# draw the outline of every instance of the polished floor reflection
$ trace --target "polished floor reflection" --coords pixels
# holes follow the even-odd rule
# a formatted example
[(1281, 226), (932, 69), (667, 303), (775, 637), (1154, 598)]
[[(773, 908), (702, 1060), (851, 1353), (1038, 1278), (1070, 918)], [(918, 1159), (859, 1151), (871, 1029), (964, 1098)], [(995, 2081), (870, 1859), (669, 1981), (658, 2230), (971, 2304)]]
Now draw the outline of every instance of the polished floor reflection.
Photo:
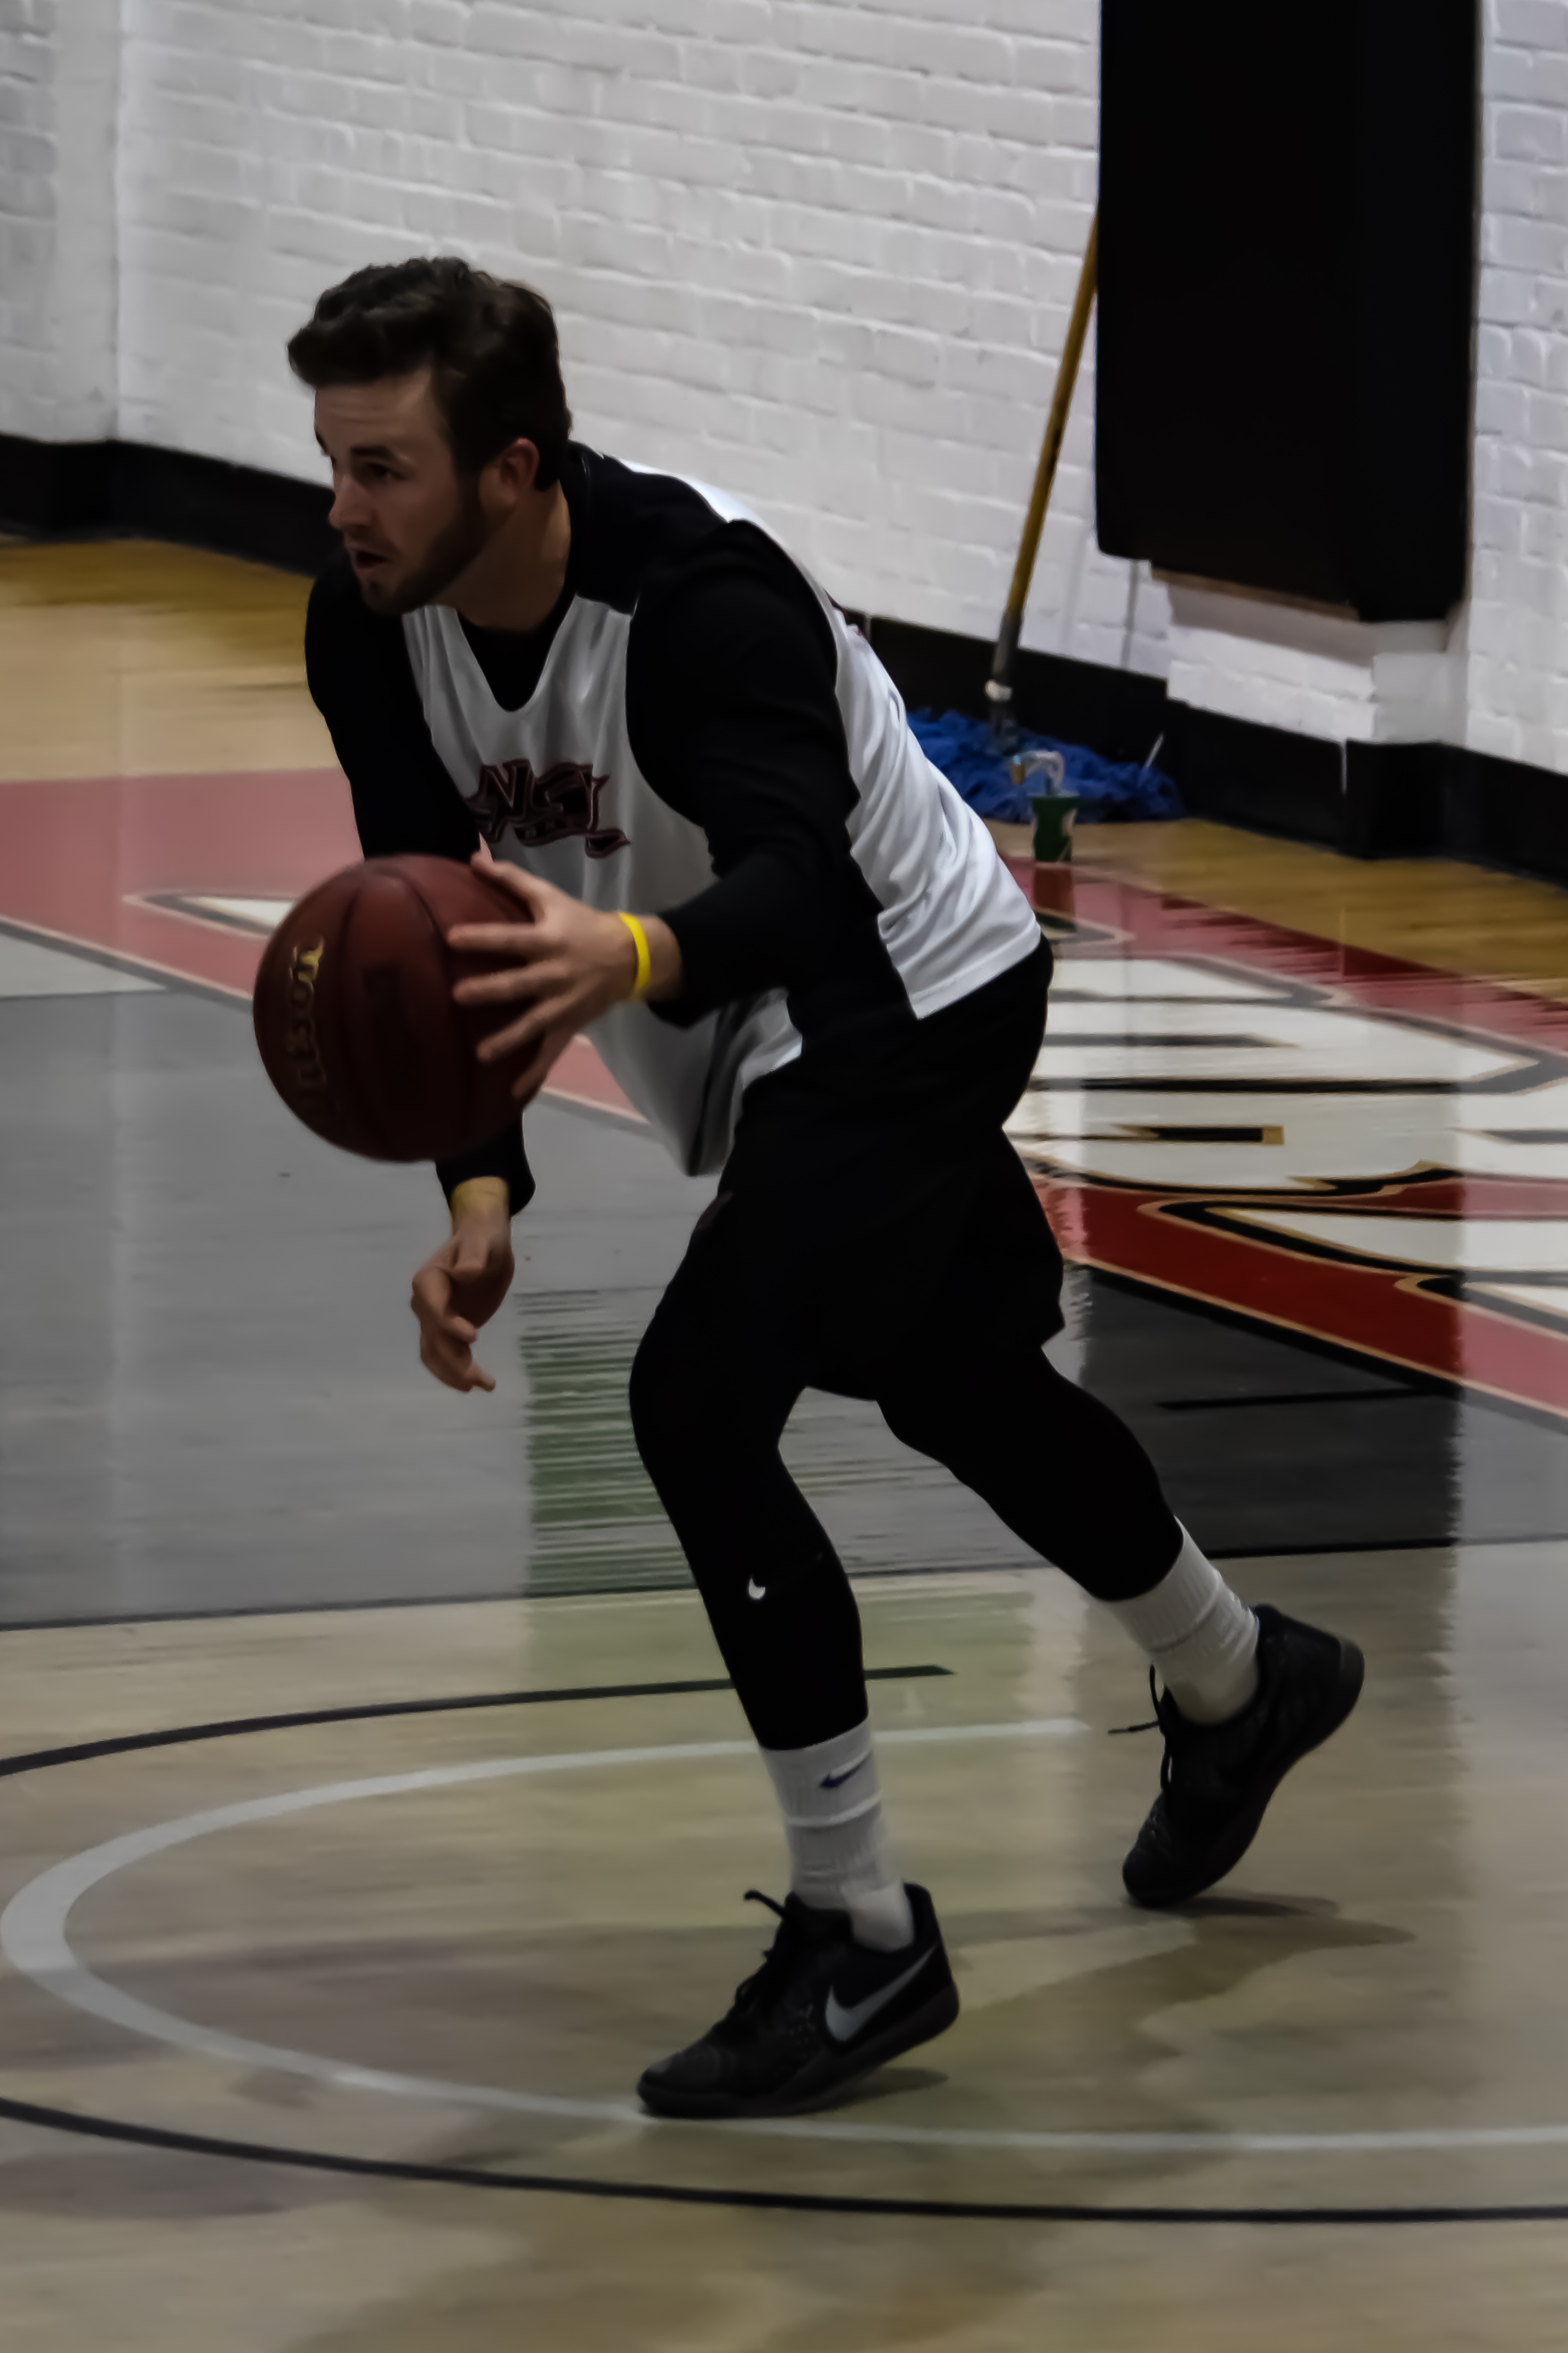
[(492, 1335), (496, 1398), (455, 1399), (416, 1364), (405, 1284), (442, 1220), (426, 1173), (347, 1162), (289, 1123), (258, 1074), (244, 996), (276, 908), (353, 849), (343, 789), (302, 691), (299, 583), (216, 558), (127, 546), (0, 551), (0, 672), (15, 718), (0, 786), (0, 2234), (6, 2353), (290, 2353), (700, 2348), (698, 2353), (992, 2353), (1056, 2340), (1079, 2349), (1557, 2347), (1568, 2333), (1568, 2051), (1555, 1991), (1568, 1890), (1556, 1836), (1568, 1649), (1568, 898), (1441, 862), (1364, 866), (1199, 825), (1101, 829), (1043, 894), (1061, 962), (1049, 1038), (1014, 1126), (1071, 1260), (1058, 1359), (1135, 1423), (1184, 1518), (1251, 1596), (1342, 1626), (1367, 1649), (1367, 1694), (1343, 1736), (1292, 1778), (1235, 1880), (1175, 1916), (1131, 1913), (1118, 1872), (1158, 1769), (1137, 1662), (1110, 1623), (864, 1408), (808, 1396), (785, 1443), (858, 1583), (899, 1835), (947, 1924), (965, 2006), (953, 2031), (828, 2116), (752, 2130), (653, 2124), (630, 2095), (642, 2063), (707, 2020), (752, 1961), (783, 1854), (764, 1785), (626, 1425), (625, 1370), (709, 1188), (675, 1174), (583, 1044), (529, 1121), (541, 1195), (520, 1229), (520, 1283)]

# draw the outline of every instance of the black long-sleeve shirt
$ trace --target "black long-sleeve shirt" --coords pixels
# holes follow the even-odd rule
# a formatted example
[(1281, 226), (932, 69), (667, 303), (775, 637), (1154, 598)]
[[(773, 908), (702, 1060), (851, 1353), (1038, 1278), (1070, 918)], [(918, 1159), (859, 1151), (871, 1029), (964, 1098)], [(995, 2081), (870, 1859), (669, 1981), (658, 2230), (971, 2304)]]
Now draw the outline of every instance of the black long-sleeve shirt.
[[(579, 594), (631, 612), (624, 685), (627, 738), (639, 770), (660, 799), (703, 831), (715, 880), (678, 904), (653, 908), (671, 927), (682, 953), (681, 993), (649, 1011), (678, 1025), (782, 987), (805, 1046), (799, 1063), (749, 1089), (742, 1133), (773, 1168), (845, 1154), (823, 1130), (896, 1109), (931, 1111), (951, 1070), (954, 1013), (917, 1024), (879, 928), (879, 904), (852, 853), (847, 822), (858, 797), (837, 694), (835, 637), (816, 590), (777, 545), (752, 523), (725, 521), (677, 483), (662, 513), (659, 479), (637, 477), (636, 528), (658, 530), (657, 561), (605, 522), (589, 454), (574, 452), (562, 477), (574, 530), (563, 593), (546, 623), (528, 634), (461, 628), (496, 704), (511, 712), (532, 700), (560, 627)], [(349, 781), (365, 855), (420, 852), (467, 858), (479, 844), (475, 820), (435, 747), (400, 620), (369, 611), (345, 559), (324, 572), (310, 596), (306, 638), (308, 677)], [(531, 1190), (519, 1135), (510, 1133), (438, 1171), (448, 1192), (468, 1175), (505, 1174), (517, 1208)]]

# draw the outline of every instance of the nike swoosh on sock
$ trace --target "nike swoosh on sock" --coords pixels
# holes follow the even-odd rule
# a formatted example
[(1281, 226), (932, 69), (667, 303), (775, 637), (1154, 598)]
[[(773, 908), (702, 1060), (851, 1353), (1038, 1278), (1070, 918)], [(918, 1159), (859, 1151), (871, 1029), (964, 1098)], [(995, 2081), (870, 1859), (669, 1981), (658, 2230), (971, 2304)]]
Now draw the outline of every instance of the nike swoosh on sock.
[(823, 1790), (835, 1790), (842, 1786), (870, 1761), (870, 1751), (840, 1772), (824, 1777), (818, 1785)]

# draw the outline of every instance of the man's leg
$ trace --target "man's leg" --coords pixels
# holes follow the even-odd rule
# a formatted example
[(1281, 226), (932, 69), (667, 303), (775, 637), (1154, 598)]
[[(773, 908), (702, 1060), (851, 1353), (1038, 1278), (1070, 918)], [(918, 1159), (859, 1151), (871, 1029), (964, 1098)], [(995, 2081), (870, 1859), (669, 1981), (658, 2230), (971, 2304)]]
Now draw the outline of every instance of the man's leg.
[(639, 2088), (647, 2104), (666, 2114), (733, 2115), (814, 2105), (856, 2075), (942, 2030), (958, 2003), (929, 1897), (901, 1882), (890, 1858), (868, 1719), (858, 1610), (841, 1564), (779, 1456), (781, 1431), (810, 1370), (805, 1328), (814, 1270), (776, 1208), (736, 1198), (710, 1213), (648, 1329), (633, 1370), (630, 1403), (640, 1453), (680, 1540), (781, 1803), (791, 1856), (792, 1890), (772, 1956), (726, 2019), (698, 2043), (646, 2073)]
[(874, 1386), (886, 1419), (905, 1443), (945, 1464), (1021, 1537), (1109, 1606), (1164, 1683), (1155, 1706), (1167, 1749), (1161, 1792), (1122, 1867), (1134, 1900), (1153, 1905), (1183, 1902), (1226, 1873), (1243, 1855), (1283, 1774), (1341, 1725), (1359, 1696), (1363, 1662), (1354, 1645), (1265, 1608), (1247, 1609), (1170, 1512), (1144, 1449), (1113, 1412), (1059, 1375), (1041, 1351), (1060, 1262), (1037, 1201), (1016, 1156), (1004, 1153), (966, 1209), (963, 1239), (928, 1303), (918, 1343), (886, 1354)]
[[(903, 1442), (942, 1461), (1025, 1541), (1111, 1609), (1189, 1721), (1215, 1724), (1237, 1715), (1256, 1695), (1258, 1621), (1173, 1517), (1145, 1450), (1113, 1411), (1056, 1371), (1037, 1345), (999, 1335), (980, 1383), (965, 1376), (936, 1343), (923, 1364), (889, 1377), (879, 1398), (885, 1418)], [(972, 1363), (976, 1335), (964, 1333), (963, 1354)]]
[(779, 1300), (763, 1300), (736, 1250), (702, 1233), (653, 1320), (634, 1366), (630, 1403), (640, 1453), (689, 1560), (721, 1650), (778, 1792), (790, 1847), (793, 1892), (816, 1908), (847, 1910), (860, 1941), (892, 1949), (912, 1935), (909, 1904), (890, 1859), (871, 1740), (858, 1607), (831, 1543), (783, 1463), (778, 1440), (805, 1378), (799, 1341), (789, 1330)]

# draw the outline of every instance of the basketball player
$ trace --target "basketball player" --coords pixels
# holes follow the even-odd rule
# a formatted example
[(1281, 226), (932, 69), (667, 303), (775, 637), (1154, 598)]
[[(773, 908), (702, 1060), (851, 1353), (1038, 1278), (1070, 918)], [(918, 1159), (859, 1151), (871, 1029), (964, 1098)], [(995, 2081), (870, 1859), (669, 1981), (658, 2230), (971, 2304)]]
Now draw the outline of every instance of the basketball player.
[[(870, 646), (775, 542), (711, 491), (620, 465), (572, 440), (552, 311), (538, 295), (444, 258), (363, 269), (323, 295), (289, 352), (314, 399), (344, 553), (314, 586), (306, 633), (310, 681), (349, 780), (364, 853), (493, 854), (519, 921), (454, 931), (454, 948), (503, 952), (510, 967), (458, 985), (458, 997), (515, 1013), (480, 1051), (518, 1058), (521, 1098), (582, 1029), (684, 1170), (719, 1181), (637, 1356), (629, 1400), (640, 1453), (679, 1535), (779, 1799), (793, 1875), (771, 1952), (717, 2026), (642, 2075), (641, 2098), (658, 2114), (725, 2117), (807, 2108), (951, 2023), (959, 2005), (930, 1895), (900, 1876), (882, 1815), (854, 1599), (830, 1543), (781, 1462), (779, 1438), (803, 1388), (875, 1400), (896, 1435), (963, 1480), (1023, 1538), (1109, 1607), (1152, 1663), (1165, 1746), (1161, 1791), (1123, 1865), (1137, 1903), (1180, 1905), (1233, 1868), (1283, 1775), (1350, 1714), (1363, 1673), (1353, 1645), (1238, 1599), (1169, 1510), (1147, 1456), (1116, 1416), (1053, 1370), (1041, 1347), (1060, 1328), (1058, 1250), (1003, 1124), (1029, 1079), (1043, 1033), (1051, 952), (980, 821), (923, 756)], [(533, 1191), (518, 1126), (440, 1172), (452, 1229), (413, 1282), (424, 1364), (456, 1390), (492, 1389), (472, 1350), (513, 1275), (509, 1224)]]

